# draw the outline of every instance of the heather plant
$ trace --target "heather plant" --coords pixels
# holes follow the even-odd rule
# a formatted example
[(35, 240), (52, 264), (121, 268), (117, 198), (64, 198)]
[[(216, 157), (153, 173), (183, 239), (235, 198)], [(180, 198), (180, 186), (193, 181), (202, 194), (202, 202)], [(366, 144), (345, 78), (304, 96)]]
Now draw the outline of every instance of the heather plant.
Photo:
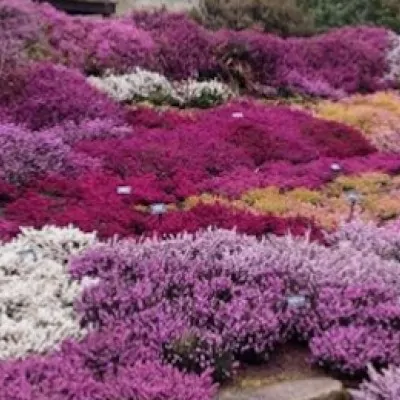
[(40, 14), (43, 21), (51, 53), (51, 59), (71, 67), (78, 68), (88, 73), (101, 73), (110, 69), (117, 72), (125, 72), (139, 65), (144, 67), (152, 55), (154, 44), (150, 35), (138, 29), (126, 20), (117, 18), (108, 20), (106, 19), (69, 16), (48, 5), (40, 5)]
[[(186, 367), (191, 370), (199, 368), (196, 359), (205, 361), (203, 366), (208, 366), (209, 355), (220, 356), (199, 340), (207, 329), (219, 338), (220, 349), (231, 349), (237, 360), (247, 361), (262, 356), (265, 350), (274, 348), (271, 340), (284, 340), (294, 334), (310, 342), (310, 348), (314, 362), (348, 373), (361, 372), (369, 361), (377, 365), (396, 361), (400, 354), (397, 349), (398, 336), (396, 326), (399, 310), (397, 299), (400, 287), (397, 275), (397, 260), (382, 258), (380, 251), (373, 247), (357, 249), (346, 238), (329, 248), (301, 239), (271, 236), (260, 241), (231, 232), (209, 230), (195, 235), (182, 234), (164, 241), (152, 240), (136, 243), (130, 241), (93, 248), (71, 264), (71, 274), (77, 278), (87, 275), (101, 279), (99, 285), (85, 292), (79, 307), (86, 323), (113, 325), (119, 320), (129, 320), (132, 314), (150, 313), (158, 302), (170, 304), (176, 319), (180, 315), (184, 327), (188, 320), (192, 326), (192, 334), (182, 336), (182, 325), (170, 324), (169, 329), (178, 329), (178, 339), (167, 342), (167, 360), (178, 363), (186, 360)], [(307, 300), (304, 308), (298, 311), (285, 307), (285, 295), (304, 294)], [(109, 293), (114, 293), (114, 304), (119, 310), (99, 313)], [(260, 317), (269, 314), (265, 326), (261, 319), (247, 323), (242, 318), (251, 318), (250, 303)], [(279, 313), (278, 321), (282, 324), (277, 326), (271, 310)], [(251, 286), (253, 295), (247, 294), (247, 285)], [(211, 336), (208, 343), (213, 343), (215, 336)], [(190, 349), (194, 351), (193, 358), (189, 357)], [(258, 334), (259, 323), (264, 326)], [(219, 309), (224, 312), (220, 321)], [(274, 336), (275, 328), (279, 334)]]
[(11, 0), (13, 1), (1, 0), (0, 6), (0, 75), (19, 64), (27, 59), (29, 53), (33, 51), (34, 46), (38, 46), (41, 38), (40, 32), (41, 22), (33, 3), (19, 0)]
[(228, 86), (216, 80), (199, 82), (194, 80), (170, 82), (163, 76), (157, 73), (144, 70), (138, 68), (131, 73), (123, 75), (109, 75), (102, 78), (96, 77), (89, 77), (89, 82), (95, 87), (119, 102), (128, 103), (138, 101), (147, 101), (155, 105), (168, 104), (179, 106), (206, 108), (223, 103), (230, 99), (234, 95)]
[(224, 103), (231, 99), (234, 95), (233, 91), (227, 85), (215, 79), (210, 81), (200, 81), (190, 80), (178, 82), (174, 84), (175, 89), (178, 95), (183, 99), (183, 103), (189, 107), (206, 108)]
[(315, 108), (317, 115), (324, 118), (342, 122), (355, 127), (359, 129), (371, 143), (381, 151), (396, 152), (400, 151), (398, 144), (400, 109), (400, 99), (396, 93), (388, 91), (364, 96), (360, 95), (356, 95), (338, 102), (320, 102)]
[(172, 85), (165, 77), (157, 73), (136, 68), (132, 73), (121, 75), (108, 75), (104, 77), (89, 77), (88, 82), (114, 99), (120, 102), (149, 101), (155, 104), (170, 103), (179, 103), (180, 98), (178, 98)]
[[(399, 182), (397, 177), (392, 178), (388, 175), (379, 173), (365, 173), (361, 175), (354, 175), (342, 176), (315, 191), (303, 188), (288, 188), (273, 186), (262, 187), (245, 191), (241, 195), (229, 196), (214, 195), (205, 193), (199, 196), (191, 196), (185, 200), (185, 206), (189, 209), (199, 203), (214, 204), (219, 203), (239, 209), (288, 217), (301, 216), (313, 220), (328, 229), (336, 228), (340, 223), (350, 219), (359, 218), (365, 221), (372, 221), (381, 222), (395, 218), (400, 214), (399, 202)], [(356, 203), (352, 206), (351, 195), (356, 196)]]
[(180, 80), (190, 78), (196, 78), (202, 74), (212, 73), (217, 66), (215, 55), (215, 42), (213, 34), (193, 21), (186, 14), (169, 13), (165, 11), (152, 12), (135, 12), (132, 16), (133, 23), (139, 28), (149, 32), (155, 43), (156, 47), (153, 56), (154, 64), (152, 69), (163, 74), (169, 78)]
[(378, 371), (370, 365), (368, 367), (368, 379), (363, 382), (358, 390), (352, 390), (351, 394), (354, 400), (395, 400), (400, 396), (399, 379), (399, 368), (393, 365), (390, 366), (380, 372)]
[(67, 171), (70, 173), (76, 172), (78, 165), (74, 160), (72, 156), (70, 147), (63, 143), (62, 139), (48, 132), (44, 132), (40, 133), (32, 132), (20, 126), (11, 124), (7, 125), (0, 125), (0, 146), (2, 150), (0, 157), (0, 178), (15, 184), (23, 184), (32, 179), (43, 176), (48, 173), (58, 173), (62, 171)]
[[(0, 313), (2, 324), (0, 332), (0, 359), (6, 359), (20, 357), (33, 352), (42, 353), (57, 346), (61, 341), (68, 337), (80, 337), (84, 332), (81, 328), (73, 310), (73, 303), (83, 288), (79, 282), (73, 282), (68, 276), (65, 265), (71, 255), (78, 254), (87, 247), (97, 242), (94, 234), (85, 234), (71, 227), (63, 229), (52, 227), (46, 227), (41, 230), (23, 229), (16, 239), (0, 247), (1, 302)], [(85, 278), (84, 283), (88, 286), (90, 279)]]
[(6, 106), (10, 114), (15, 122), (25, 124), (33, 130), (48, 128), (67, 121), (80, 123), (88, 119), (105, 118), (113, 119), (117, 125), (122, 119), (121, 109), (104, 95), (88, 84), (84, 76), (77, 71), (61, 66), (49, 63), (37, 63), (15, 71), (4, 83), (5, 90), (0, 96), (0, 104)]
[[(199, 395), (202, 399), (211, 400), (216, 394), (216, 387), (212, 384), (210, 376), (205, 374), (200, 377), (195, 375), (182, 374), (176, 369), (158, 362), (143, 362), (137, 361), (125, 367), (121, 367), (114, 361), (108, 364), (106, 359), (106, 370), (102, 363), (93, 363), (93, 358), (97, 357), (88, 346), (69, 345), (63, 350), (49, 357), (30, 357), (22, 361), (9, 361), (2, 364), (1, 371), (1, 379), (3, 387), (0, 399), (4, 400), (13, 397), (30, 396), (30, 398), (43, 398), (54, 399), (67, 396), (75, 400), (84, 398), (88, 393), (95, 398), (122, 398), (129, 394), (140, 400), (174, 399), (179, 400), (196, 400)], [(130, 352), (128, 348), (122, 346), (117, 354), (126, 354)], [(100, 344), (105, 348), (111, 342), (107, 341)]]
[[(27, 190), (16, 200), (5, 204), (4, 213), (5, 218), (23, 225), (32, 225), (38, 228), (48, 223), (63, 226), (73, 223), (85, 232), (98, 231), (100, 237), (149, 235), (153, 233), (166, 234), (174, 234), (184, 230), (192, 232), (210, 225), (227, 228), (237, 227), (239, 231), (257, 235), (262, 235), (269, 232), (283, 235), (290, 231), (296, 235), (303, 235), (311, 228), (313, 239), (322, 240), (322, 234), (318, 227), (309, 220), (301, 218), (291, 218), (287, 219), (268, 215), (258, 216), (250, 212), (236, 210), (216, 204), (210, 206), (202, 205), (187, 211), (177, 209), (169, 211), (160, 217), (151, 214), (149, 206), (154, 203), (173, 198), (162, 190), (153, 179), (143, 178), (122, 180), (108, 175), (97, 175), (93, 174), (80, 179), (53, 178), (35, 183), (35, 187)], [(132, 188), (131, 194), (125, 195), (118, 194), (118, 189), (127, 186)]]
[(387, 31), (379, 28), (359, 27), (355, 28), (343, 28), (307, 39), (303, 38), (292, 38), (285, 40), (275, 36), (248, 31), (239, 32), (234, 34), (228, 31), (219, 33), (218, 37), (220, 42), (220, 57), (226, 74), (236, 76), (245, 82), (241, 84), (251, 89), (255, 83), (276, 88), (283, 94), (290, 92), (308, 94), (316, 96), (339, 98), (355, 92), (369, 92), (384, 88), (386, 84), (384, 78), (387, 68), (386, 56), (389, 45), (389, 36)]

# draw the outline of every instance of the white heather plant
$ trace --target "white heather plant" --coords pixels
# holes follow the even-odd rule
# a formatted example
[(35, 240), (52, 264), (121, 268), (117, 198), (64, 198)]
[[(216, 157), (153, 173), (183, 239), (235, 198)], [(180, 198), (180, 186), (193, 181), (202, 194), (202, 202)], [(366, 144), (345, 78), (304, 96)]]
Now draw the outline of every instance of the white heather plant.
[(20, 357), (28, 353), (40, 353), (56, 347), (59, 342), (68, 337), (79, 337), (85, 333), (80, 327), (73, 310), (73, 302), (83, 289), (89, 285), (88, 279), (80, 282), (72, 280), (67, 271), (67, 262), (70, 257), (77, 254), (97, 242), (96, 235), (84, 233), (74, 227), (60, 228), (47, 226), (40, 230), (28, 228), (22, 228), (19, 236), (11, 242), (0, 246), (0, 359)]
[(89, 82), (95, 87), (119, 102), (127, 102), (148, 100), (158, 102), (170, 102), (172, 99), (176, 101), (174, 88), (168, 80), (163, 76), (157, 73), (148, 71), (138, 68), (131, 73), (120, 75), (115, 75), (111, 74), (104, 77), (88, 77)]
[(104, 77), (88, 77), (89, 82), (95, 87), (119, 102), (149, 101), (158, 105), (163, 104), (167, 104), (183, 106), (206, 107), (222, 103), (233, 97), (233, 93), (228, 86), (216, 80), (206, 81), (200, 82), (193, 80), (169, 82), (165, 76), (138, 68), (136, 68), (132, 73), (120, 75), (107, 75)]
[(179, 82), (174, 85), (177, 92), (180, 98), (184, 99), (184, 103), (188, 106), (205, 108), (228, 101), (233, 96), (233, 92), (226, 84), (214, 79), (214, 80), (201, 82), (193, 80)]

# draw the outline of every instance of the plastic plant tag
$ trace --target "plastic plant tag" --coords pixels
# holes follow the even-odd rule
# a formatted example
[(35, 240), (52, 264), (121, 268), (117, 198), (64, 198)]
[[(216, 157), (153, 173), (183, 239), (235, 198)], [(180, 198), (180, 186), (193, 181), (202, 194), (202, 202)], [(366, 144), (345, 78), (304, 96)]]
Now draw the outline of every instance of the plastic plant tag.
[(33, 259), (33, 261), (37, 261), (37, 257), (35, 251), (32, 249), (27, 249), (25, 250), (21, 250), (16, 253), (25, 261), (30, 255)]
[(84, 288), (90, 288), (98, 285), (100, 282), (101, 281), (100, 278), (93, 278), (86, 276), (85, 275), (81, 281), (81, 286)]
[(234, 112), (233, 114), (232, 112), (232, 117), (235, 118), (243, 118), (244, 116), (242, 112)]
[(306, 296), (302, 295), (292, 295), (294, 296), (289, 296), (287, 299), (287, 303), (290, 308), (298, 308), (302, 307), (306, 305)]
[(359, 202), (360, 198), (360, 196), (358, 192), (354, 190), (349, 190), (351, 191), (347, 191), (345, 195), (347, 199), (350, 204), (355, 204)]
[(128, 195), (132, 193), (132, 187), (130, 186), (118, 186), (117, 189), (117, 194), (124, 195)]
[(166, 213), (167, 209), (165, 204), (163, 203), (155, 203), (157, 204), (152, 204), (150, 207), (151, 214), (156, 215), (160, 215)]
[(340, 172), (342, 169), (340, 164), (336, 163), (332, 163), (330, 167), (333, 172)]

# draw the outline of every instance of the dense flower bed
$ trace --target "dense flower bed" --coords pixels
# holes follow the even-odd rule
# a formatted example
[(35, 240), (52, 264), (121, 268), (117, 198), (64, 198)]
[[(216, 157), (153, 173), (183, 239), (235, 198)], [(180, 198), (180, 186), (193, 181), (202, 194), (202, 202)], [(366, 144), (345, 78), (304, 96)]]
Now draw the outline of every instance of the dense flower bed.
[[(389, 362), (398, 362), (398, 334), (396, 326), (399, 311), (398, 300), (400, 284), (396, 270), (400, 249), (396, 225), (384, 229), (356, 223), (343, 226), (337, 233), (327, 238), (332, 247), (321, 246), (304, 239), (270, 236), (261, 240), (231, 231), (209, 230), (191, 235), (185, 234), (166, 240), (150, 239), (138, 242), (126, 241), (94, 245), (95, 237), (73, 229), (59, 230), (50, 227), (40, 231), (27, 231), (12, 244), (4, 246), (4, 257), (16, 258), (11, 246), (33, 251), (24, 255), (24, 271), (36, 271), (35, 280), (43, 288), (36, 300), (16, 290), (8, 293), (8, 304), (17, 306), (10, 317), (19, 320), (8, 335), (30, 335), (30, 345), (26, 348), (18, 341), (18, 355), (33, 349), (42, 351), (53, 342), (44, 344), (38, 332), (44, 328), (40, 323), (26, 330), (26, 319), (33, 316), (34, 306), (45, 294), (56, 296), (52, 302), (43, 302), (47, 315), (53, 315), (50, 325), (64, 324), (65, 328), (76, 323), (79, 315), (81, 329), (88, 329), (89, 333), (81, 341), (65, 340), (56, 352), (46, 356), (30, 356), (20, 360), (3, 361), (0, 365), (1, 398), (65, 398), (80, 399), (89, 394), (100, 399), (131, 393), (138, 399), (194, 399), (200, 395), (205, 399), (211, 399), (215, 389), (210, 379), (223, 380), (230, 377), (239, 362), (266, 360), (275, 347), (294, 337), (308, 342), (314, 362), (348, 373), (355, 373), (365, 370), (367, 364), (384, 365)], [(69, 297), (67, 309), (75, 301), (76, 317), (64, 313), (66, 305), (56, 293), (55, 282), (61, 283), (66, 277), (60, 266), (73, 254), (79, 253), (91, 243), (91, 248), (72, 260), (68, 285), (81, 290), (71, 290), (64, 283), (61, 290)], [(290, 298), (300, 294), (306, 301), (298, 307), (293, 307)], [(38, 272), (38, 265), (46, 265), (46, 272)]]
[(148, 68), (174, 79), (196, 78), (200, 76), (220, 76), (226, 79), (237, 78), (246, 85), (253, 83), (270, 86), (282, 90), (337, 98), (349, 93), (371, 91), (395, 85), (398, 78), (399, 61), (398, 56), (399, 39), (395, 34), (382, 28), (359, 27), (338, 29), (322, 35), (307, 39), (292, 38), (282, 39), (276, 36), (249, 31), (240, 32), (224, 31), (214, 34), (182, 14), (154, 13), (136, 13), (131, 17), (123, 17), (110, 19), (73, 17), (67, 16), (47, 5), (35, 5), (14, 0), (1, 3), (0, 8), (5, 16), (4, 41), (8, 45), (7, 58), (20, 58), (21, 48), (30, 58), (41, 59), (46, 58), (92, 74), (102, 74), (109, 70), (119, 73), (129, 72), (136, 67)]
[[(310, 38), (284, 38), (253, 31), (212, 33), (184, 15), (159, 12), (107, 19), (68, 16), (47, 5), (18, 0), (0, 2), (0, 241), (0, 400), (105, 400), (134, 398), (138, 400), (213, 400), (219, 382), (232, 378), (239, 364), (267, 362), (275, 348), (295, 339), (308, 346), (312, 364), (354, 377), (370, 376), (353, 398), (398, 400), (399, 331), (400, 189), (399, 123), (400, 101), (395, 91), (364, 94), (398, 86), (400, 37), (384, 29), (369, 27), (343, 28)], [(242, 89), (282, 96), (295, 93), (331, 98), (323, 101), (294, 106), (231, 97)], [(151, 107), (135, 104), (142, 101), (153, 103)]]

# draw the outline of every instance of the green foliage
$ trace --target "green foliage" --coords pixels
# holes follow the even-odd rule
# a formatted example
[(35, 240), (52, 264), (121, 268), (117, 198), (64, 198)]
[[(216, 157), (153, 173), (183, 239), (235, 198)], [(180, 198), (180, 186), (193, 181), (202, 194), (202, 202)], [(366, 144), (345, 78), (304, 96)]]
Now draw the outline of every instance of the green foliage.
[(193, 16), (199, 21), (210, 28), (216, 29), (224, 27), (239, 30), (256, 27), (266, 32), (275, 33), (283, 36), (294, 35), (307, 35), (313, 32), (313, 20), (309, 13), (303, 10), (297, 5), (296, 0), (200, 0), (200, 7), (193, 12)]
[(369, 24), (387, 27), (400, 33), (400, 0), (298, 0), (300, 6), (307, 12), (313, 13), (316, 27), (324, 31), (327, 28), (347, 25), (364, 24)]

